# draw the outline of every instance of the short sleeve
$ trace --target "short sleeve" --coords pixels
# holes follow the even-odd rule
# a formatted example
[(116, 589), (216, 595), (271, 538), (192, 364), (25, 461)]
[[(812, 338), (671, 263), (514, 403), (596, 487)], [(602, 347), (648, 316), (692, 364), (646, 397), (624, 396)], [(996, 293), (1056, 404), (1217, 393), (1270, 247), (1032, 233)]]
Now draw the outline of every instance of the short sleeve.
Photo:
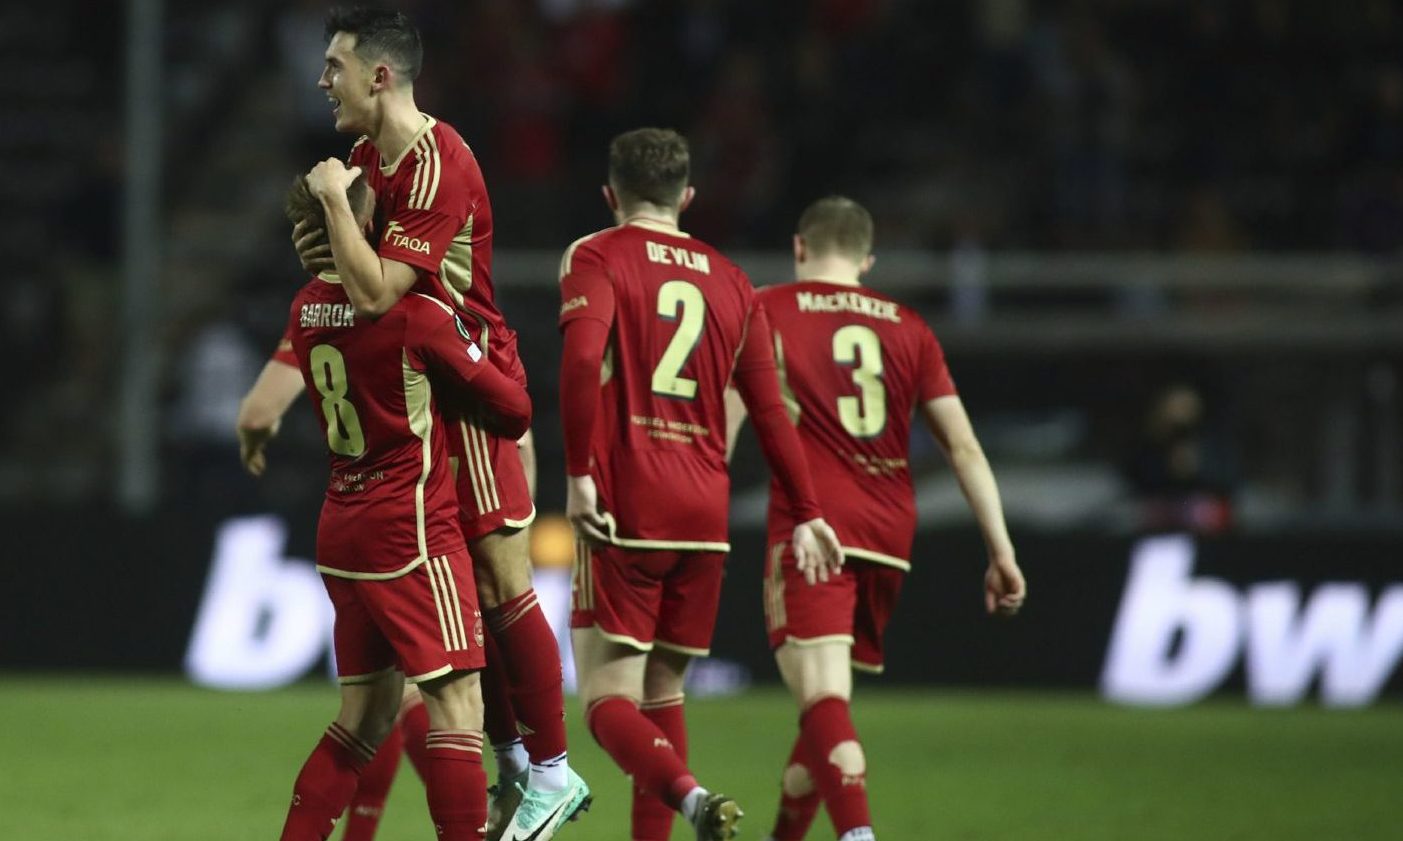
[(957, 392), (946, 363), (943, 351), (933, 333), (922, 323), (920, 367), (918, 378), (919, 386), (919, 400), (923, 403), (942, 397), (955, 395)]
[(290, 320), (270, 359), (277, 362), (296, 368), (298, 367), (298, 362), (292, 342), (292, 325)]
[(587, 244), (576, 243), (567, 250), (562, 260), (560, 281), (561, 291), (561, 305), (558, 325), (562, 328), (570, 322), (579, 319), (591, 319), (609, 325), (613, 323), (615, 303), (613, 286), (602, 253)]
[(430, 273), (437, 273), (454, 238), (465, 224), (465, 220), (439, 211), (399, 208), (386, 223), (376, 252), (383, 258), (400, 262)]
[(444, 373), (451, 372), (460, 383), (467, 383), (476, 377), (484, 361), (484, 354), (456, 313), (440, 302), (423, 295), (412, 293), (415, 300), (410, 301), (410, 316), (406, 322), (406, 348), (414, 359), (425, 367)]

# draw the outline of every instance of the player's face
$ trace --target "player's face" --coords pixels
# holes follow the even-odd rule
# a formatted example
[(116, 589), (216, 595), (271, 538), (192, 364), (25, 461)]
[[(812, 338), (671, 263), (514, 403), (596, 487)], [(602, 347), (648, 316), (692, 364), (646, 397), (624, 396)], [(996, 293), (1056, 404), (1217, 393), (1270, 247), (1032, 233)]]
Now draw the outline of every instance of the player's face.
[(370, 67), (354, 51), (356, 35), (341, 32), (334, 35), (325, 53), (325, 65), (318, 84), (327, 94), (331, 102), (336, 129), (341, 132), (362, 134), (368, 133), (372, 106), (371, 90), (373, 81)]

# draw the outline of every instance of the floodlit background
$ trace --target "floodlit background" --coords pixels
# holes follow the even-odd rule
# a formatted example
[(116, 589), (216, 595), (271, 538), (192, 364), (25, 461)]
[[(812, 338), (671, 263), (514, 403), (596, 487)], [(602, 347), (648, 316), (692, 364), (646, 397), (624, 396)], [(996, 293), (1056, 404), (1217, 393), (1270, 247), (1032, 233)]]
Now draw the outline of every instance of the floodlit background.
[[(498, 300), (521, 339), (534, 399), (541, 482), (535, 544), (540, 590), (562, 620), (569, 584), (556, 378), (556, 262), (569, 241), (611, 223), (599, 194), (609, 137), (640, 125), (674, 126), (691, 138), (697, 199), (683, 228), (735, 255), (759, 286), (791, 279), (788, 238), (800, 209), (832, 191), (861, 200), (877, 218), (875, 287), (917, 307), (933, 324), (999, 479), (1031, 599), (1014, 623), (985, 620), (978, 602), (983, 553), (953, 479), (924, 431), (911, 442), (922, 524), (884, 678), (861, 681), (855, 711), (868, 743), (877, 831), (887, 838), (1392, 838), (1403, 646), (1403, 396), (1403, 7), (1389, 0), (505, 0), (406, 3), (427, 39), (419, 105), (459, 128), (480, 159), (494, 203)], [(257, 482), (240, 472), (232, 429), (238, 401), (275, 345), (301, 275), (279, 207), (293, 174), (349, 149), (319, 89), (324, 2), (55, 2), (0, 8), (0, 38), (11, 81), (0, 94), (0, 326), (7, 399), (0, 421), (0, 589), (0, 775), (21, 787), (0, 814), (0, 834), (13, 838), (272, 838), (295, 770), (336, 703), (327, 675), (329, 606), (310, 564), (326, 462), (313, 414), (296, 405)], [(767, 831), (793, 722), (764, 643), (759, 590), (766, 475), (754, 441), (743, 440), (734, 476), (733, 551), (715, 654), (693, 674), (695, 764), (743, 798), (750, 838)], [(571, 745), (600, 792), (600, 808), (569, 834), (582, 840), (626, 834), (627, 786), (581, 729)], [(386, 819), (386, 837), (425, 836), (422, 795), (407, 771)], [(91, 797), (49, 799), (78, 780)]]

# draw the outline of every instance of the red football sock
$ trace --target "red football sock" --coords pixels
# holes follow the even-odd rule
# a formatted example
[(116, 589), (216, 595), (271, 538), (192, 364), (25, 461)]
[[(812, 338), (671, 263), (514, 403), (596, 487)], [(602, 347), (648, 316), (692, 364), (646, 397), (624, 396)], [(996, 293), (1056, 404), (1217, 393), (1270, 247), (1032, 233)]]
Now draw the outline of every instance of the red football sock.
[(509, 679), (501, 648), (489, 626), (484, 635), (486, 666), (481, 671), (481, 689), (484, 706), (484, 728), (492, 745), (504, 745), (520, 738), (517, 719), (513, 707)]
[(429, 726), (428, 711), (421, 698), (416, 697), (401, 710), (399, 726), (402, 736), (403, 749), (421, 780), (426, 781), (428, 777), (428, 766), (429, 760), (426, 742)]
[(807, 749), (815, 782), (839, 837), (854, 828), (872, 826), (866, 791), (865, 763), (856, 731), (852, 722), (848, 702), (838, 697), (826, 697), (811, 705), (801, 717), (801, 736)]
[[(635, 785), (633, 789), (632, 810), (632, 841), (668, 841), (676, 812), (661, 800)], [(665, 736), (682, 762), (686, 764), (688, 747), (685, 722), (684, 697), (679, 695), (675, 697), (641, 704), (640, 710)]]
[(323, 841), (329, 837), (354, 794), (359, 774), (374, 755), (374, 748), (334, 722), (308, 757), (295, 781), (292, 802), (280, 837), (282, 841)]
[(440, 841), (480, 841), (484, 836), (488, 813), (486, 776), (482, 760), (482, 731), (430, 730), (427, 739), (428, 766), (425, 783), (429, 811)]
[(402, 731), (396, 726), (377, 749), (374, 758), (361, 772), (357, 786), (348, 809), (342, 841), (372, 841), (379, 823), (387, 796), (393, 782), (401, 758), (404, 738)]
[(556, 638), (539, 605), (535, 591), (529, 590), (496, 607), (484, 611), (484, 616), (502, 656), (510, 688), (512, 707), (519, 721), (519, 729), (531, 762), (541, 764), (556, 759), (567, 751), (561, 664)]
[(662, 730), (640, 712), (633, 700), (620, 696), (606, 696), (591, 704), (586, 713), (587, 725), (599, 744), (625, 773), (630, 775), (640, 789), (660, 799), (672, 809), (680, 810), (683, 799), (698, 783), (678, 755)]
[(814, 781), (815, 776), (809, 758), (809, 752), (801, 734), (796, 740), (785, 768), (781, 786), (781, 800), (774, 828), (771, 834), (774, 841), (802, 841), (811, 825), (822, 801)]

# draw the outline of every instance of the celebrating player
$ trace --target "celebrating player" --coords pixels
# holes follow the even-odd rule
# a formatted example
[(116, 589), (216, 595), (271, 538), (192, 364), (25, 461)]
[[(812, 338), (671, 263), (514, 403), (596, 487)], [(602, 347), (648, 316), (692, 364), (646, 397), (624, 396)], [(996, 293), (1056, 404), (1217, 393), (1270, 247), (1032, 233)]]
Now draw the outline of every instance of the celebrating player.
[(675, 810), (692, 822), (700, 841), (730, 838), (741, 812), (734, 800), (701, 787), (685, 765), (687, 746), (683, 710), (683, 677), (689, 660), (707, 653), (716, 617), (727, 541), (728, 477), (725, 461), (724, 390), (733, 379), (756, 420), (762, 443), (796, 515), (791, 537), (799, 564), (808, 576), (825, 577), (842, 565), (836, 538), (821, 518), (797, 436), (784, 415), (765, 320), (747, 276), (716, 250), (678, 230), (678, 216), (691, 200), (688, 144), (674, 131), (639, 128), (612, 141), (605, 197), (618, 225), (576, 241), (565, 253), (561, 269), (563, 356), (560, 377), (568, 478), (567, 514), (584, 542), (576, 568), (572, 636), (590, 731), (636, 785), (632, 836), (635, 841), (666, 841)]
[[(916, 515), (908, 461), (910, 419), (916, 407), (944, 450), (981, 529), (989, 556), (984, 588), (986, 609), (991, 613), (1016, 614), (1027, 592), (1006, 528), (994, 476), (974, 434), (935, 337), (916, 311), (860, 286), (859, 278), (872, 267), (873, 220), (865, 209), (847, 198), (831, 197), (814, 202), (801, 216), (793, 243), (797, 282), (765, 288), (756, 295), (766, 310), (785, 395), (814, 473), (823, 477), (818, 497), (841, 538), (847, 562), (841, 574), (810, 588), (788, 537), (807, 512), (796, 510), (778, 480), (771, 487), (764, 600), (769, 637), (782, 676), (801, 709), (800, 732), (782, 777), (781, 809), (771, 838), (777, 841), (802, 839), (822, 799), (841, 841), (874, 839), (865, 788), (866, 761), (850, 716), (851, 668), (881, 672), (883, 633), (910, 562)], [(728, 395), (729, 439), (732, 443), (747, 407)]]
[[(337, 130), (361, 135), (350, 155), (351, 170), (334, 158), (314, 168), (314, 183), (326, 183), (328, 248), (316, 246), (320, 232), (304, 224), (293, 231), (304, 265), (315, 266), (329, 254), (359, 315), (376, 318), (412, 289), (444, 299), (466, 321), (475, 340), (496, 365), (525, 385), (514, 334), (495, 305), (491, 278), (492, 214), (482, 174), (473, 153), (453, 128), (417, 110), (412, 89), (423, 59), (418, 30), (402, 13), (362, 8), (331, 13), (325, 26), (329, 42), (319, 86), (328, 93)], [(471, 411), (451, 421), (450, 447), (458, 461), (457, 485), (462, 529), (471, 549), (485, 618), (500, 657), (491, 657), (484, 683), (489, 696), (489, 723), (502, 777), (493, 804), (492, 838), (547, 840), (567, 820), (589, 805), (589, 786), (568, 767), (559, 651), (531, 586), (528, 527), (535, 513), (517, 440), (494, 435)], [(340, 188), (357, 171), (365, 171), (377, 198), (381, 225), (378, 245), (371, 248), (355, 227)], [(510, 691), (493, 692), (493, 670), (500, 668)], [(529, 437), (523, 445), (534, 464)]]
[[(410, 295), (375, 320), (359, 317), (342, 283), (325, 273), (307, 283), (293, 301), (287, 331), (330, 451), (331, 472), (318, 530), (317, 561), (336, 613), (334, 643), (341, 689), (341, 710), (300, 771), (282, 834), (283, 841), (326, 840), (351, 799), (359, 775), (393, 725), (405, 679), (420, 686), (429, 718), (425, 780), (429, 811), (440, 839), (479, 840), (487, 817), (486, 779), (482, 766), (482, 707), (478, 674), (485, 659), (471, 563), (456, 518), (457, 503), (446, 464), (446, 436), (430, 377), (461, 387), (505, 435), (520, 435), (530, 424), (530, 403), (523, 387), (491, 365), (450, 307), (426, 295)], [(318, 172), (295, 186), (288, 203), (291, 216), (316, 217), (333, 183), (339, 184), (353, 223), (364, 230), (373, 196), (363, 178), (347, 183)]]

